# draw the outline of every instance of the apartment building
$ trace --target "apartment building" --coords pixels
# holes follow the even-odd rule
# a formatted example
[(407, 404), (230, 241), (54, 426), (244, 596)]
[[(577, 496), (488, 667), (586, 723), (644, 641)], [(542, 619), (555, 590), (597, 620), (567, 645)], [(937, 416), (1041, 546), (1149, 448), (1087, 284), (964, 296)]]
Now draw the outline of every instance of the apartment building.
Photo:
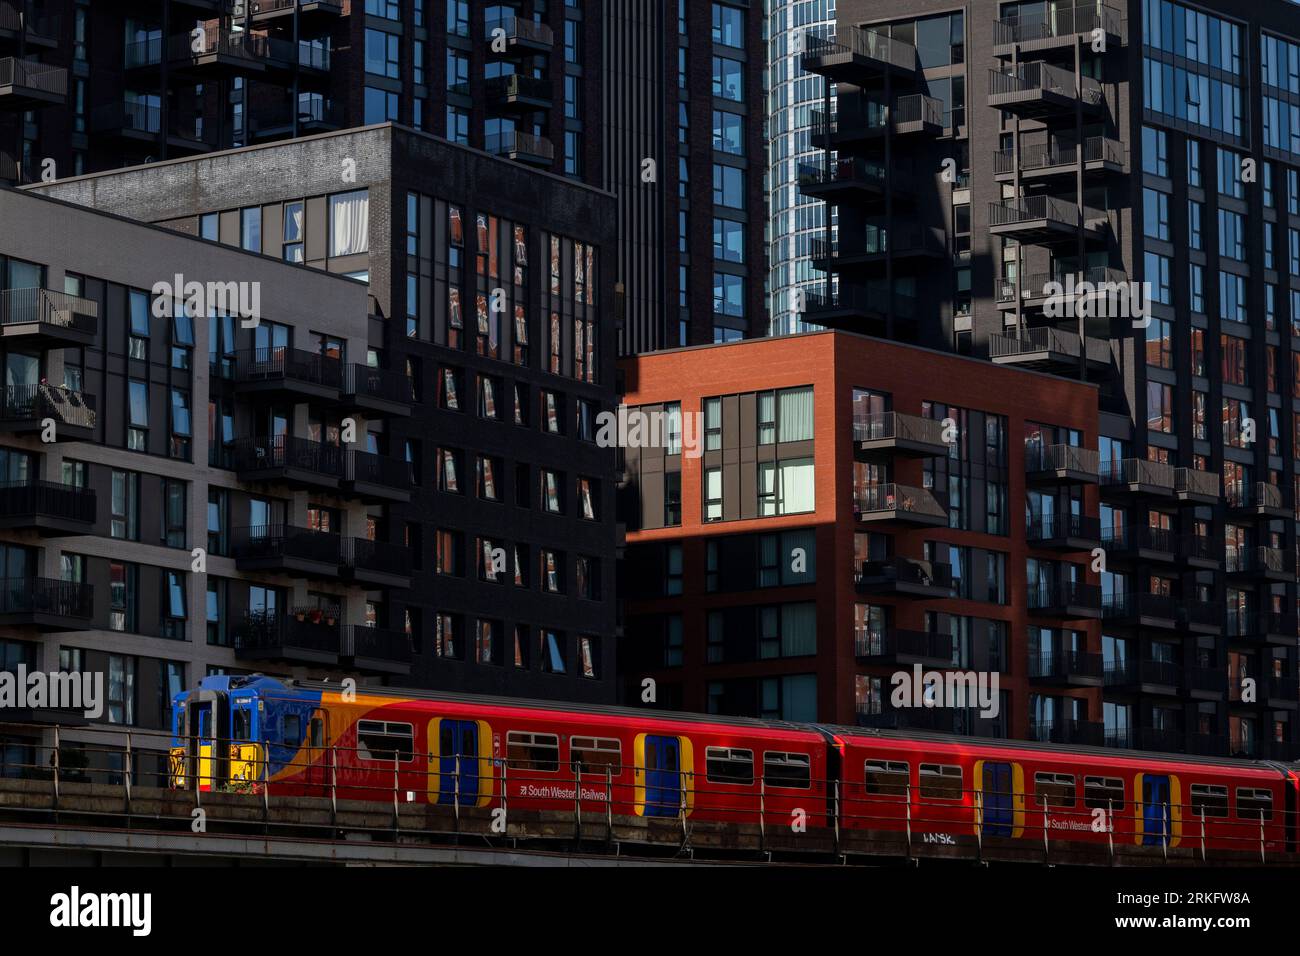
[[(1084, 476), (1096, 456), (1097, 396), (1094, 386), (840, 331), (826, 331), (624, 359), (628, 412), (621, 513), (628, 528), (625, 576), (627, 634), (621, 657), (627, 700), (643, 700), (647, 679), (654, 682), (655, 706), (763, 717), (916, 728), (1074, 743), (1102, 743), (1101, 590), (1088, 553), (1098, 495), (1096, 476)], [(973, 671), (998, 681), (994, 709), (895, 707), (893, 676), (917, 666), (932, 672)]]
[[(351, 280), (19, 191), (0, 190), (0, 318), (6, 374), (0, 418), (0, 579), (0, 642), (4, 670), (89, 672), (98, 675), (105, 693), (97, 723), (143, 732), (168, 730), (170, 696), (211, 673), (263, 671), (286, 676), (383, 678), (410, 670), (408, 636), (380, 626), (389, 589), (409, 586), (412, 554), (382, 537), (388, 504), (411, 496), (405, 466), (329, 434), (322, 418), (345, 415), (363, 434), (412, 408), (384, 371), (344, 359), (365, 353), (369, 308), (365, 286)], [(85, 713), (39, 707), (5, 711), (7, 719), (79, 725)], [(4, 765), (31, 764), (31, 737), (4, 736)], [(141, 733), (135, 745), (146, 753), (163, 749), (166, 740)], [(70, 730), (60, 742), (70, 752), (90, 739)], [(281, 329), (297, 329), (293, 349), (277, 343)], [(226, 282), (257, 293), (224, 295)]]
[[(405, 635), (410, 644), (409, 669), (400, 684), (578, 701), (613, 700), (616, 631), (613, 451), (596, 445), (596, 417), (614, 405), (614, 282), (606, 267), (613, 245), (613, 198), (606, 193), (420, 133), (388, 124), (72, 179), (36, 190), (71, 202), (148, 221), (222, 248), (231, 246), (353, 279), (368, 301), (363, 332), (344, 357), (384, 378), (384, 402), (411, 410), (357, 430), (356, 441), (378, 461), (367, 487), (393, 479), (409, 486), (406, 499), (388, 501), (376, 539), (408, 549), (408, 590), (392, 591), (375, 612), (377, 626)], [(334, 465), (303, 455), (286, 462), (294, 480), (310, 481)], [(273, 346), (301, 350), (307, 329), (301, 323), (268, 331)], [(331, 440), (349, 424), (327, 405), (315, 424)], [(227, 405), (209, 403), (209, 414), (229, 429)], [(232, 441), (211, 451), (239, 456), (238, 423)]]
[[(1083, 514), (1107, 556), (1102, 575), (1105, 736), (1114, 746), (1294, 759), (1297, 753), (1296, 507), (1300, 380), (1300, 186), (1300, 141), (1295, 139), (1300, 11), (1290, 3), (1064, 2), (884, 3), (842, 0), (835, 40), (810, 36), (803, 65), (833, 83), (838, 106), (824, 110), (813, 135), (827, 153), (810, 193), (835, 203), (838, 219), (816, 252), (828, 284), (808, 305), (808, 318), (1098, 385), (1098, 511)], [(1127, 295), (1129, 282), (1149, 283), (1150, 301)]]
[(444, 2), (440, 0), (153, 0), (92, 4), (87, 0), (0, 1), (0, 183), (63, 177), (391, 121), (614, 192), (620, 197), (616, 278), (626, 289), (629, 317), (619, 341), (624, 353), (767, 333), (763, 11), (741, 0), (699, 4), (678, 0)]

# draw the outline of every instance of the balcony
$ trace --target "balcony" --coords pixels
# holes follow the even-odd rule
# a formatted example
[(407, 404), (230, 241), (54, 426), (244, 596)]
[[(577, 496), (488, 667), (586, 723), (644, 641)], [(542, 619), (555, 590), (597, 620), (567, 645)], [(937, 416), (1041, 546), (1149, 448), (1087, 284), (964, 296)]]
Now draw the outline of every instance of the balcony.
[(953, 597), (951, 567), (945, 564), (913, 559), (896, 557), (887, 559), (867, 561), (863, 563), (857, 585), (857, 592), (862, 595), (930, 599), (945, 599)]
[[(1025, 275), (1019, 284), (1014, 276), (997, 278), (996, 283), (997, 307), (1007, 311), (1014, 311), (1019, 301), (1021, 311), (1039, 313), (1051, 305), (1056, 316), (1081, 316), (1090, 321), (1085, 328), (1109, 335), (1110, 318), (1132, 314), (1128, 299), (1132, 293), (1127, 274), (1121, 269), (1101, 266), (1091, 267), (1083, 271), (1082, 277), (1061, 264), (1053, 272)], [(1104, 319), (1104, 328), (1098, 327)]]
[(52, 632), (93, 629), (93, 587), (88, 584), (38, 577), (0, 580), (0, 626), (17, 627), (33, 627), (39, 630)]
[(1041, 685), (1079, 687), (1100, 687), (1103, 681), (1102, 655), (1079, 651), (1052, 651), (1047, 653), (1029, 654), (1028, 676), (1031, 681)]
[(1025, 443), (1025, 470), (1027, 484), (1097, 484), (1099, 480), (1099, 454), (1097, 450), (1064, 444), (1045, 446), (1039, 443)]
[(842, 157), (834, 162), (798, 163), (798, 185), (805, 195), (832, 203), (849, 202), (868, 212), (882, 211), (887, 196), (892, 195), (896, 200), (910, 202), (913, 198), (911, 176), (901, 169), (887, 170), (883, 163), (857, 158)]
[(0, 110), (30, 110), (50, 105), (64, 105), (67, 99), (68, 74), (66, 68), (44, 64), (29, 60), (8, 57), (0, 59)]
[(167, 47), (168, 61), (174, 68), (213, 77), (245, 73), (260, 73), (266, 71), (273, 58), (285, 60), (285, 55), (280, 52), (287, 44), (274, 42), (265, 36), (255, 35), (245, 31), (236, 31), (210, 23), (201, 27), (202, 35), (198, 37), (187, 34), (170, 37)]
[(305, 19), (335, 17), (342, 13), (342, 0), (251, 0), (249, 7), (249, 14), (254, 23), (273, 22), (282, 18), (290, 18), (296, 11)]
[(249, 572), (274, 572), (298, 577), (337, 578), (342, 560), (342, 541), (338, 535), (286, 525), (271, 525), (231, 529), (231, 553), (239, 570)]
[(96, 420), (94, 397), (65, 387), (42, 384), (6, 385), (3, 392), (3, 404), (0, 408), (0, 431), (17, 434), (46, 433), (46, 419), (53, 422), (53, 438), (57, 441), (85, 441), (93, 439)]
[(271, 661), (293, 664), (338, 665), (341, 652), (341, 630), (337, 609), (299, 608), (288, 612), (247, 612), (235, 628), (235, 653), (238, 660)]
[(507, 111), (525, 113), (541, 110), (549, 110), (553, 103), (553, 93), (551, 83), (545, 79), (517, 74), (488, 78), (484, 85), (486, 101), (491, 109), (501, 112)]
[(863, 523), (904, 525), (926, 527), (945, 527), (948, 523), (947, 512), (929, 490), (890, 483), (861, 489), (854, 499), (854, 512), (855, 520)]
[(1055, 585), (1030, 586), (1027, 591), (1027, 606), (1031, 616), (1059, 618), (1066, 620), (1100, 619), (1102, 615), (1102, 597), (1100, 587), (1076, 582), (1061, 582)]
[(1141, 525), (1133, 525), (1121, 528), (1108, 528), (1103, 536), (1102, 544), (1109, 559), (1174, 564), (1179, 558), (1179, 539), (1171, 530)]
[(805, 314), (807, 321), (828, 327), (847, 329), (851, 331), (863, 331), (863, 325), (887, 323), (890, 319), (912, 321), (917, 315), (916, 299), (896, 290), (892, 292), (889, 285), (882, 281), (873, 280), (863, 285), (840, 284), (834, 291), (827, 293), (824, 285), (805, 294)]
[(22, 39), (28, 47), (37, 46), (53, 49), (58, 46), (62, 21), (58, 16), (32, 16), (24, 14), (22, 0), (14, 0), (14, 2), (0, 2), (0, 45), (8, 44), (15, 45)]
[(1294, 615), (1277, 612), (1254, 612), (1229, 608), (1226, 619), (1226, 634), (1234, 643), (1253, 644), (1257, 642), (1277, 646), (1295, 647), (1299, 632), (1297, 626), (1297, 619)]
[[(916, 271), (949, 259), (946, 235), (939, 229), (911, 224), (895, 226), (888, 230), (876, 227), (859, 236), (849, 236), (842, 232), (839, 242), (815, 239), (812, 244), (813, 267), (821, 271), (879, 277), (885, 276), (890, 259), (897, 266)], [(844, 242), (846, 238), (857, 241)]]
[(405, 589), (410, 588), (412, 557), (409, 547), (361, 538), (348, 538), (343, 540), (342, 565), (339, 571), (342, 579), (351, 583), (378, 588), (396, 588)]
[(1147, 660), (1106, 662), (1104, 673), (1104, 684), (1107, 689), (1119, 693), (1136, 693), (1166, 696), (1177, 696), (1182, 675), (1180, 664), (1168, 661)]
[(900, 76), (914, 76), (918, 66), (917, 52), (914, 46), (873, 31), (854, 27), (839, 30), (835, 41), (809, 32), (802, 33), (803, 45), (801, 64), (805, 71), (822, 75), (835, 82), (844, 82), (859, 86), (889, 74)]
[(1081, 107), (1086, 115), (1105, 109), (1105, 102), (1100, 82), (1084, 75), (1078, 85), (1072, 71), (1035, 61), (1004, 70), (993, 69), (989, 71), (989, 91), (988, 106), (1012, 112), (1022, 118), (1043, 120), (1072, 116), (1076, 107)]
[(1172, 596), (1139, 592), (1106, 595), (1103, 607), (1103, 616), (1108, 626), (1174, 630), (1178, 627), (1179, 610), (1177, 601)]
[(485, 143), (487, 152), (514, 161), (547, 167), (553, 163), (555, 154), (554, 145), (548, 138), (512, 131), (488, 135)]
[(343, 484), (344, 493), (357, 497), (368, 503), (408, 503), (411, 496), (411, 467), (407, 462), (367, 452), (355, 451), (348, 454)]
[(1087, 137), (1081, 151), (1076, 143), (1055, 141), (1044, 143), (1022, 144), (1018, 156), (1013, 148), (996, 150), (993, 159), (994, 179), (1000, 182), (1014, 181), (1018, 166), (1021, 181), (1038, 181), (1060, 176), (1075, 175), (1081, 161), (1084, 173), (1121, 173), (1124, 169), (1125, 148), (1120, 141), (1106, 137)]
[(1104, 238), (1108, 227), (1108, 215), (1106, 211), (1088, 207), (1079, 207), (1074, 201), (1052, 196), (1039, 195), (989, 203), (989, 231), (993, 235), (1014, 239), (1024, 244), (1039, 244), (1077, 239), (1080, 229), (1091, 238)]
[(21, 348), (51, 349), (93, 346), (98, 324), (98, 304), (91, 300), (38, 288), (0, 290), (0, 334), (6, 347)]
[(1281, 489), (1277, 486), (1264, 482), (1256, 482), (1251, 484), (1233, 483), (1225, 486), (1225, 496), (1229, 510), (1236, 517), (1293, 518), (1293, 513), (1286, 507)]
[(236, 354), (234, 377), (237, 394), (253, 395), (270, 400), (334, 403), (340, 402), (343, 383), (343, 363), (336, 357), (294, 348), (277, 347), (242, 350)]
[(1103, 494), (1108, 497), (1123, 497), (1148, 496), (1172, 499), (1175, 494), (1175, 475), (1172, 467), (1164, 463), (1140, 459), (1125, 459), (1103, 462), (1101, 473)]
[(1225, 571), (1228, 575), (1258, 579), (1265, 581), (1284, 583), (1295, 580), (1290, 552), (1277, 548), (1256, 546), (1241, 548), (1229, 547), (1226, 553)]
[(1187, 666), (1185, 673), (1185, 689), (1188, 696), (1196, 700), (1223, 700), (1228, 690), (1228, 676), (1226, 667)]
[(341, 401), (348, 407), (383, 417), (408, 417), (412, 414), (414, 399), (411, 380), (401, 372), (360, 364), (351, 364), (345, 367)]
[(1260, 683), (1262, 691), (1261, 698), (1268, 707), (1287, 709), (1295, 709), (1300, 708), (1300, 681), (1294, 678), (1266, 673)]
[(1261, 753), (1271, 759), (1286, 763), (1300, 761), (1300, 743), (1292, 741), (1285, 741), (1271, 740), (1265, 742), (1261, 749)]
[(1035, 516), (1027, 522), (1026, 537), (1028, 544), (1034, 548), (1067, 552), (1091, 551), (1101, 544), (1100, 519), (1067, 513)]
[(1049, 743), (1094, 746), (1102, 746), (1104, 742), (1104, 729), (1100, 722), (1061, 719), (1050, 722), (1030, 722), (1028, 738), (1033, 741)]
[(0, 149), (0, 182), (12, 184), (19, 184), (20, 178), (20, 173), (19, 166), (12, 155)]
[(304, 98), (295, 106), (290, 101), (277, 104), (258, 104), (251, 111), (247, 121), (250, 138), (260, 141), (292, 137), (296, 128), (299, 135), (306, 135), (337, 130), (343, 126), (343, 112), (330, 101), (322, 98)]
[(1217, 570), (1221, 567), (1224, 548), (1223, 540), (1204, 535), (1188, 534), (1181, 537), (1180, 542), (1179, 556), (1189, 567), (1207, 570)]
[(411, 669), (412, 651), (410, 636), (403, 631), (386, 630), (367, 626), (350, 626), (344, 631), (341, 656), (344, 666), (368, 673), (408, 675)]
[(886, 412), (853, 420), (853, 436), (856, 450), (860, 457), (875, 460), (888, 460), (898, 456), (908, 458), (948, 457), (950, 447), (944, 438), (944, 424), (940, 421), (897, 412)]
[(1175, 496), (1180, 501), (1192, 504), (1217, 504), (1220, 500), (1219, 488), (1220, 480), (1218, 473), (1202, 471), (1190, 468), (1178, 468), (1175, 472)]
[(1179, 604), (1179, 624), (1187, 633), (1217, 636), (1223, 632), (1223, 609), (1219, 605), (1194, 601), (1187, 601)]
[(953, 667), (954, 654), (953, 639), (950, 634), (893, 629), (880, 632), (869, 631), (856, 634), (855, 641), (855, 655), (860, 663), (870, 664), (911, 666), (918, 663), (924, 666), (943, 667)]
[(300, 488), (334, 490), (339, 489), (346, 473), (346, 452), (341, 446), (283, 435), (272, 438), (255, 438), (238, 441), (231, 447), (231, 461), (240, 481), (249, 482), (283, 482)]
[[(994, 363), (1049, 372), (1066, 373), (1077, 371), (1080, 364), (1081, 343), (1077, 333), (1049, 327), (1040, 327), (1021, 331), (990, 335), (990, 357)], [(1089, 372), (1104, 372), (1112, 367), (1112, 348), (1108, 340), (1085, 336), (1082, 344), (1087, 368)]]
[(810, 144), (816, 148), (832, 150), (842, 147), (862, 149), (879, 147), (888, 134), (904, 138), (921, 135), (935, 137), (943, 134), (947, 125), (942, 101), (924, 94), (909, 94), (895, 98), (892, 110), (882, 100), (867, 100), (865, 105), (851, 106), (843, 104), (828, 116), (823, 110), (812, 110), (810, 117)]
[(1120, 10), (1109, 5), (1089, 5), (1069, 9), (1053, 8), (1048, 11), (1002, 18), (994, 21), (994, 56), (1011, 56), (1018, 51), (1025, 52), (1072, 47), (1081, 40), (1089, 44), (1100, 29), (1107, 50), (1124, 44), (1124, 16)]
[(537, 53), (550, 53), (554, 46), (554, 37), (552, 29), (546, 24), (520, 17), (511, 16), (488, 23), (486, 27), (486, 34), (489, 41), (495, 39), (497, 30), (502, 31), (507, 56), (530, 55)]
[(96, 519), (96, 496), (94, 490), (47, 481), (30, 480), (0, 484), (0, 529), (35, 531), (44, 536), (61, 536), (93, 533)]

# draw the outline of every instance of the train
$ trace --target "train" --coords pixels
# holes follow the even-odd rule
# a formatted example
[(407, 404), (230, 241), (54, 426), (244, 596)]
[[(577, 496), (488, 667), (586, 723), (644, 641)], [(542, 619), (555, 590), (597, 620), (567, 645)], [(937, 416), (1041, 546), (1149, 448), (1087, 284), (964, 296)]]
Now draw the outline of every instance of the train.
[(1177, 847), (1267, 855), (1296, 854), (1300, 808), (1300, 764), (1180, 755), (769, 720), (278, 679), (260, 675), (209, 677), (173, 698), (168, 777), (171, 788), (435, 805), (469, 813), (475, 809), (589, 814), (598, 818), (757, 826), (769, 831), (901, 834), (940, 844), (958, 839), (1123, 844), (1164, 852)]

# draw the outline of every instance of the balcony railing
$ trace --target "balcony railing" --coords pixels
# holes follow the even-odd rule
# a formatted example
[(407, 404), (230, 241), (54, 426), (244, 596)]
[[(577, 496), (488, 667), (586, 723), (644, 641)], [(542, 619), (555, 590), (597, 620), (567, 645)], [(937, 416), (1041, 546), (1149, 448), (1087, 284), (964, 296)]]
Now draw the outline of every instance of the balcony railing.
[(804, 48), (803, 58), (805, 71), (816, 65), (812, 61), (831, 56), (848, 54), (882, 62), (903, 70), (913, 70), (917, 64), (917, 52), (914, 46), (874, 31), (853, 27), (838, 31), (835, 41), (808, 31), (803, 34)]
[(1045, 653), (1030, 653), (1029, 658), (1029, 677), (1034, 678), (1050, 678), (1061, 679), (1074, 677), (1100, 680), (1103, 676), (1102, 655), (1095, 653), (1072, 650), (1052, 650)]
[(411, 572), (411, 551), (408, 547), (362, 538), (348, 538), (343, 540), (342, 564), (346, 567), (388, 575), (401, 576), (409, 576)]
[(0, 87), (12, 87), (53, 98), (67, 96), (68, 74), (66, 68), (12, 57), (0, 58)]
[(346, 451), (340, 446), (282, 434), (273, 438), (253, 438), (235, 442), (231, 447), (231, 461), (236, 471), (260, 471), (282, 469), (294, 469), (338, 479), (343, 478), (346, 472)]
[(1141, 459), (1132, 459), (1112, 460), (1102, 463), (1101, 474), (1102, 483), (1109, 486), (1138, 484), (1173, 491), (1175, 487), (1175, 470), (1168, 464)]
[(854, 419), (853, 424), (853, 437), (855, 442), (892, 440), (947, 447), (944, 424), (940, 421), (897, 412), (885, 412)]
[(344, 477), (347, 481), (392, 490), (396, 492), (408, 492), (412, 484), (411, 466), (403, 460), (390, 458), (367, 452), (355, 451), (348, 456)]
[(384, 662), (409, 667), (413, 656), (410, 636), (403, 631), (383, 629), (362, 625), (348, 627), (343, 637), (342, 655), (352, 657), (355, 661)]
[(1225, 497), (1229, 507), (1240, 508), (1285, 509), (1282, 491), (1278, 486), (1265, 482), (1244, 483), (1232, 482), (1225, 485)]
[(549, 162), (554, 159), (555, 152), (553, 143), (547, 138), (515, 131), (488, 135), (485, 146), (487, 151), (496, 155), (522, 154), (528, 156), (540, 158)]
[(902, 514), (915, 514), (935, 518), (947, 518), (946, 511), (931, 492), (925, 489), (891, 483), (860, 489), (855, 497), (855, 511), (860, 514), (876, 512), (894, 512)]
[(0, 409), (0, 420), (23, 423), (29, 426), (39, 425), (45, 418), (53, 418), (56, 423), (76, 428), (93, 429), (96, 421), (94, 397), (65, 387), (45, 384), (6, 385), (3, 391), (3, 405)]
[[(1019, 152), (1019, 168), (1022, 173), (1062, 167), (1076, 167), (1080, 160), (1080, 150), (1075, 142), (1054, 142), (1023, 144)], [(1125, 153), (1123, 144), (1117, 140), (1100, 136), (1085, 138), (1081, 161), (1086, 165), (1097, 163), (1119, 166), (1123, 166)], [(994, 151), (994, 174), (1012, 174), (1016, 168), (1016, 151), (1010, 148)]]
[(93, 588), (90, 584), (38, 577), (0, 579), (0, 615), (46, 615), (52, 618), (72, 618), (88, 621), (93, 617)]
[(802, 162), (798, 164), (798, 183), (805, 188), (826, 185), (852, 185), (882, 191), (886, 189), (905, 191), (911, 187), (910, 179), (904, 171), (895, 169), (890, 173), (882, 163), (868, 161), (861, 158), (842, 158), (832, 162)]
[(237, 559), (268, 561), (299, 560), (337, 567), (341, 562), (342, 539), (334, 534), (282, 524), (235, 528), (231, 532), (231, 553)]
[(1178, 554), (1178, 536), (1168, 529), (1156, 528), (1145, 525), (1131, 525), (1123, 528), (1110, 528), (1103, 542), (1107, 549), (1119, 552), (1138, 551), (1165, 553), (1173, 556)]
[(9, 519), (27, 516), (43, 516), (90, 525), (96, 520), (96, 496), (93, 490), (55, 482), (36, 480), (0, 484), (0, 517)]
[(298, 382), (338, 390), (343, 384), (343, 364), (338, 358), (300, 349), (281, 347), (241, 350), (236, 354), (235, 377), (236, 383)]
[(96, 302), (67, 294), (38, 288), (0, 290), (0, 326), (27, 325), (45, 326), (52, 330), (68, 330), (93, 337), (97, 329), (98, 306)]
[(1122, 13), (1112, 6), (1089, 4), (1066, 9), (1061, 5), (1052, 5), (1048, 11), (1002, 18), (994, 21), (994, 45), (998, 46), (1052, 39), (1067, 39), (1080, 34), (1090, 35), (1100, 28), (1105, 34), (1116, 36), (1121, 34), (1123, 19)]
[(1095, 476), (1099, 474), (1099, 451), (1065, 444), (1057, 444), (1046, 446), (1039, 444), (1026, 444), (1025, 463), (1026, 472), (1053, 472), (1066, 471)]
[(1264, 573), (1285, 574), (1290, 571), (1291, 562), (1288, 557), (1289, 552), (1282, 549), (1262, 546), (1229, 548), (1226, 553), (1225, 569), (1226, 573)]
[(251, 64), (262, 64), (271, 58), (274, 51), (278, 53), (285, 45), (277, 43), (273, 45), (268, 37), (211, 25), (199, 28), (203, 35), (197, 38), (189, 34), (171, 37), (168, 46), (169, 59), (177, 62), (192, 61), (205, 56), (217, 55), (247, 61)]
[(497, 29), (503, 30), (507, 41), (520, 41), (545, 46), (552, 46), (554, 42), (554, 33), (549, 25), (520, 17), (510, 16), (487, 23), (486, 33), (491, 37)]
[(53, 41), (59, 37), (61, 20), (58, 16), (24, 16), (21, 2), (16, 4), (5, 2), (0, 4), (0, 31), (13, 32), (25, 31), (28, 36)]
[(855, 634), (855, 655), (860, 658), (897, 657), (907, 657), (952, 662), (954, 655), (954, 640), (950, 634), (899, 629), (867, 630)]
[(491, 98), (511, 100), (518, 99), (551, 102), (553, 95), (551, 83), (546, 79), (518, 74), (510, 74), (488, 79), (485, 84), (485, 91)]
[(895, 318), (912, 319), (917, 315), (917, 302), (915, 297), (894, 289), (892, 295), (888, 283), (872, 281), (864, 285), (841, 285), (830, 293), (826, 293), (824, 284), (814, 288), (806, 293), (805, 306), (810, 321), (819, 321), (816, 314), (835, 311), (852, 311), (864, 316), (883, 316), (889, 313), (892, 303), (892, 311)]
[(1221, 561), (1224, 549), (1224, 544), (1223, 540), (1200, 534), (1188, 534), (1181, 537), (1179, 554), (1185, 560), (1217, 563)]
[[(990, 354), (992, 358), (1014, 359), (1043, 354), (1077, 361), (1080, 351), (1079, 337), (1076, 333), (1048, 327), (1026, 329), (1017, 333), (990, 335)], [(1111, 346), (1107, 340), (1090, 337), (1085, 337), (1086, 360), (1097, 364), (1110, 364), (1112, 360)]]
[(1082, 99), (1086, 105), (1096, 105), (1102, 101), (1102, 87), (1096, 79), (1086, 76), (1081, 77), (1081, 85), (1076, 85), (1075, 73), (1040, 61), (1020, 63), (1018, 69), (1008, 70), (991, 69), (989, 77), (989, 92), (991, 97), (1006, 97), (1021, 98), (1050, 94), (1070, 99)]
[[(1121, 287), (1128, 289), (1128, 275), (1121, 269), (1105, 266), (1094, 266), (1084, 270), (1081, 279), (1078, 273), (1061, 267), (1053, 272), (1029, 274), (1022, 277), (1019, 295), (1026, 301), (1045, 299), (1053, 295), (1061, 296), (1063, 300), (1068, 297), (1078, 300), (1084, 297), (1083, 293), (1087, 291), (1095, 295), (1118, 295)], [(998, 302), (1014, 302), (1017, 295), (1017, 283), (1015, 278), (1003, 276), (996, 279)]]
[(410, 407), (415, 401), (410, 378), (398, 371), (360, 364), (350, 364), (346, 367), (343, 385), (344, 394), (358, 401), (371, 401)]
[(1069, 513), (1059, 513), (1045, 516), (1036, 516), (1028, 520), (1026, 538), (1031, 542), (1052, 541), (1066, 539), (1077, 539), (1083, 541), (1092, 542), (1101, 540), (1101, 519)]
[(1100, 587), (1077, 582), (1059, 582), (1054, 585), (1030, 586), (1027, 591), (1027, 606), (1032, 610), (1066, 610), (1071, 608), (1095, 611), (1101, 611), (1102, 596)]
[(330, 661), (340, 653), (342, 632), (338, 608), (324, 608), (304, 607), (285, 612), (248, 612), (235, 627), (235, 648), (237, 653), (254, 653), (260, 656), (274, 656), (293, 660), (302, 659)]
[(989, 203), (989, 226), (1005, 226), (1044, 221), (1071, 228), (1104, 221), (1108, 218), (1106, 211), (1090, 207), (1080, 207), (1072, 201), (1052, 196), (1032, 196)]

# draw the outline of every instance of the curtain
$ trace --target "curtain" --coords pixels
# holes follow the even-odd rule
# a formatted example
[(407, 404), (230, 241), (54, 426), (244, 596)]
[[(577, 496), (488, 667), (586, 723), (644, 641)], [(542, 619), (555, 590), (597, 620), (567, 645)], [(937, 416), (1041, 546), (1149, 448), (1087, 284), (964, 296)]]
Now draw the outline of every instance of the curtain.
[(781, 611), (782, 618), (781, 622), (782, 656), (786, 657), (812, 655), (816, 653), (816, 603), (787, 604), (782, 606)]
[(809, 387), (782, 391), (779, 396), (779, 431), (778, 440), (783, 442), (809, 440), (813, 439), (813, 389)]
[(331, 256), (341, 256), (368, 252), (369, 206), (367, 190), (358, 190), (352, 192), (331, 196)]
[(814, 463), (811, 457), (780, 462), (780, 501), (777, 509), (779, 514), (791, 514), (815, 511)]

